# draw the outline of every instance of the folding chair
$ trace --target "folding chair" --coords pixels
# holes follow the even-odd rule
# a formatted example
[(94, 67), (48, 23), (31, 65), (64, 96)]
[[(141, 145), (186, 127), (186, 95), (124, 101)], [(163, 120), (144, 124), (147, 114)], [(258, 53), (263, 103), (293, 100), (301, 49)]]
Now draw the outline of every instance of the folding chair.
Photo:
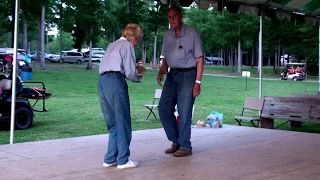
[[(258, 127), (260, 122), (260, 118), (262, 109), (263, 109), (264, 99), (254, 98), (250, 97), (246, 97), (246, 98), (242, 111), (241, 116), (235, 116), (234, 119), (238, 122), (239, 126), (243, 125), (240, 123), (244, 122), (248, 122), (249, 124), (251, 123), (254, 127)], [(259, 114), (260, 115), (250, 116), (252, 117), (246, 116), (249, 112), (253, 113), (254, 112), (258, 112)], [(245, 113), (246, 115), (244, 115)], [(258, 123), (255, 123), (256, 122)]]
[(153, 114), (154, 118), (157, 118), (154, 112), (154, 110), (157, 110), (158, 108), (158, 102), (160, 99), (162, 93), (162, 89), (156, 89), (155, 92), (153, 102), (152, 104), (146, 104), (145, 107), (150, 111), (147, 117), (146, 118), (147, 121), (148, 119), (152, 113)]

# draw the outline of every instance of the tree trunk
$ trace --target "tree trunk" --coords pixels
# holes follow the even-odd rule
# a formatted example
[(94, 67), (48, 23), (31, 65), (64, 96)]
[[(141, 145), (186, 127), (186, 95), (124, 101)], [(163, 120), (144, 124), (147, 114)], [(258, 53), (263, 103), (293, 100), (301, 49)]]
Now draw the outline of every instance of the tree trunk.
[(130, 11), (130, 0), (127, 0), (127, 12), (129, 15)]
[(223, 53), (222, 51), (223, 55), (223, 66), (226, 66), (226, 53), (223, 49)]
[(42, 0), (41, 18), (40, 24), (41, 28), (40, 29), (41, 33), (41, 37), (40, 41), (41, 45), (41, 56), (40, 67), (43, 71), (44, 70), (46, 69), (45, 64), (44, 48), (44, 30), (45, 14), (45, 0)]
[(155, 32), (154, 41), (154, 47), (153, 62), (153, 69), (156, 69), (157, 65), (157, 59), (156, 55), (157, 47), (157, 31)]
[(144, 55), (143, 53), (144, 58), (144, 62), (148, 61), (147, 60), (147, 55), (146, 42), (144, 40)]
[(241, 66), (242, 68), (242, 53), (241, 46), (241, 42), (242, 41), (238, 40), (238, 73), (241, 73), (242, 69)]
[(271, 57), (269, 55), (268, 60), (268, 66), (271, 66)]
[[(23, 12), (23, 48), (27, 53), (28, 51), (28, 45), (27, 30), (27, 24), (28, 26), (27, 17), (27, 12), (25, 9)], [(25, 2), (26, 4), (26, 1)]]
[(63, 40), (62, 36), (63, 34), (62, 29), (63, 29), (62, 25), (63, 13), (63, 4), (61, 1), (60, 8), (60, 25), (59, 23), (60, 28), (59, 26), (60, 32), (60, 56), (59, 61), (60, 63), (62, 58), (63, 44)]
[(231, 66), (231, 50), (229, 50), (228, 55), (228, 66), (232, 67)]
[(248, 67), (249, 63), (249, 54), (248, 54), (244, 57), (246, 57), (246, 64)]
[(142, 39), (141, 46), (142, 46), (141, 51), (142, 49), (142, 59), (145, 64), (146, 62), (146, 60), (144, 52), (145, 50), (145, 41), (146, 40)]
[(275, 71), (276, 69), (277, 65), (278, 61), (277, 63), (278, 59), (277, 51), (276, 50), (275, 55), (274, 68)]
[(59, 63), (61, 61), (62, 57), (63, 53), (62, 55), (63, 47), (63, 39), (62, 35), (63, 37), (62, 27), (60, 27), (60, 56)]
[(219, 60), (219, 65), (222, 65), (222, 58), (223, 60), (222, 55), (222, 49), (220, 49), (219, 54), (219, 58), (220, 62)]
[(41, 56), (40, 57), (41, 51), (41, 19), (40, 17), (39, 22), (38, 27), (39, 25), (38, 30), (39, 28), (38, 37), (38, 42), (37, 40), (38, 44), (37, 53), (36, 61), (40, 61), (38, 62), (42, 61), (40, 60)]
[(234, 67), (235, 65), (238, 69), (238, 55), (237, 57), (238, 51), (235, 50), (234, 55)]
[(281, 57), (281, 40), (279, 39), (277, 51), (278, 53), (277, 52), (278, 64), (277, 62), (278, 67), (275, 68), (278, 68), (278, 70), (281, 65), (281, 59), (280, 61)]
[(15, 38), (14, 35), (15, 21), (15, 4), (16, 6), (15, 2), (17, 1), (12, 0), (13, 2), (12, 8), (11, 11), (12, 9), (11, 13), (12, 11), (11, 15), (12, 14), (11, 29), (11, 48), (14, 48), (14, 42)]
[(88, 64), (86, 68), (88, 70), (92, 70), (92, 44), (93, 30), (93, 25), (90, 25), (90, 29), (89, 27), (90, 31), (90, 35), (89, 50), (89, 57)]
[(252, 50), (251, 63), (251, 68), (254, 68), (254, 63), (255, 53), (255, 49), (253, 45)]
[(28, 52), (31, 52), (31, 44), (32, 43), (28, 42)]
[(231, 48), (230, 57), (231, 57), (230, 60), (231, 72), (234, 72), (234, 53), (233, 48)]

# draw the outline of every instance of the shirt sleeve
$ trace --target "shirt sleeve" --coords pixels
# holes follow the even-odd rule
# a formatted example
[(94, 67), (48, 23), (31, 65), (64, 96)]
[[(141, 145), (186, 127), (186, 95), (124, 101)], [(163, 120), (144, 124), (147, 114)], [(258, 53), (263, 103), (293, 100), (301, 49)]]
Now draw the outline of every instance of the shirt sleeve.
[(133, 45), (125, 45), (123, 48), (123, 67), (126, 78), (130, 80), (135, 80), (137, 79), (136, 64), (136, 60), (135, 53)]
[(194, 56), (195, 58), (199, 58), (199, 57), (203, 56), (203, 52), (202, 48), (201, 41), (199, 34), (195, 31), (194, 42), (194, 48), (193, 46), (194, 50)]
[(165, 32), (163, 39), (162, 47), (161, 51), (161, 55), (165, 56), (166, 58), (166, 53), (165, 49), (166, 43), (166, 34)]

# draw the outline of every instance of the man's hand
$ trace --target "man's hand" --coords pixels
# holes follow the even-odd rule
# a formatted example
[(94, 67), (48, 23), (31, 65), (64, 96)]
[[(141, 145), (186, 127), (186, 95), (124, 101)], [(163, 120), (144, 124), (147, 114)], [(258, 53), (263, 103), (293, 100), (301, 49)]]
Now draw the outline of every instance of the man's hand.
[(137, 75), (137, 80), (140, 80), (144, 77), (142, 75)]
[(159, 73), (157, 79), (157, 80), (160, 87), (164, 86), (162, 84), (163, 79), (164, 80), (163, 74), (161, 73)]
[(193, 89), (193, 97), (196, 97), (200, 94), (201, 90), (200, 84), (196, 83), (195, 82)]
[(142, 74), (146, 72), (146, 68), (145, 68), (142, 66), (137, 66), (136, 68), (138, 72), (138, 74)]

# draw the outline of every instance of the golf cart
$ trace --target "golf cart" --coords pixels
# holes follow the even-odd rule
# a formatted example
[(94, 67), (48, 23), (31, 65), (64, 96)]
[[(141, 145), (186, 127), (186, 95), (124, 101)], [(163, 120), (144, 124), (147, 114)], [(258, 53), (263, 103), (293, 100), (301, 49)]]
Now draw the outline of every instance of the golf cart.
[(306, 63), (287, 63), (287, 66), (281, 74), (279, 79), (282, 80), (286, 80), (301, 81), (306, 79)]
[[(12, 78), (6, 75), (1, 74), (0, 77), (0, 108), (0, 122), (10, 122), (11, 116), (11, 104), (12, 100), (11, 91)], [(16, 97), (16, 101), (15, 120), (15, 128), (21, 130), (27, 129), (31, 127), (33, 123), (34, 114), (33, 111), (32, 107), (28, 99), (23, 98), (19, 97)], [(20, 80), (19, 76), (16, 81)]]
[[(16, 98), (15, 121), (15, 128), (22, 130), (30, 128), (33, 124), (34, 112), (47, 112), (47, 109), (45, 107), (45, 100), (49, 98), (53, 94), (45, 92), (47, 91), (43, 82), (23, 82), (19, 75), (16, 78)], [(12, 65), (9, 70), (10, 74), (0, 74), (0, 122), (10, 122), (11, 116), (12, 91), (12, 78), (13, 80)], [(24, 84), (42, 84), (42, 88), (34, 87), (25, 87)], [(36, 109), (35, 106), (39, 101), (43, 100), (42, 109)], [(21, 65), (19, 61), (19, 67), (20, 65), (22, 70), (29, 65), (27, 63)], [(31, 105), (29, 99), (35, 100), (35, 104)]]

